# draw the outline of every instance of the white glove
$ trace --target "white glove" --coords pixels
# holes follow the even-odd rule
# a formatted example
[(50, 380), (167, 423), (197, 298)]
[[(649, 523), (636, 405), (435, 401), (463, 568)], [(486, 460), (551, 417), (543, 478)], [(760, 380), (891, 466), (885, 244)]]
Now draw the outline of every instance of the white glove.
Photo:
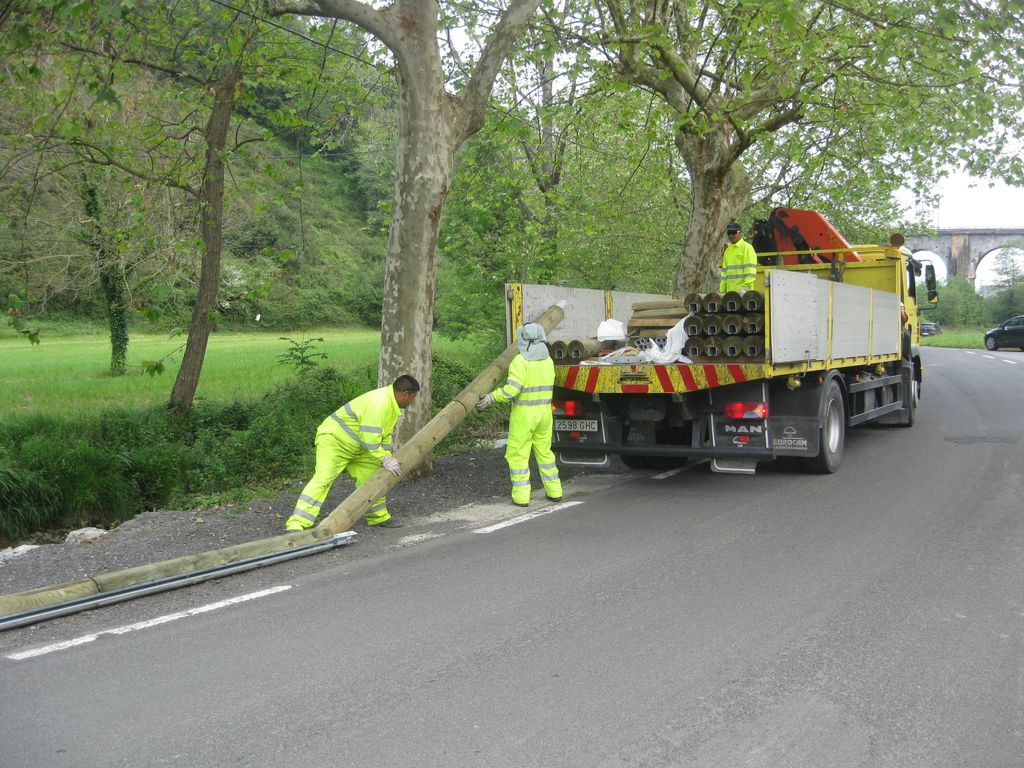
[(401, 466), (398, 460), (391, 456), (386, 456), (382, 461), (383, 468), (389, 471), (395, 476), (399, 476), (401, 472)]
[(489, 393), (481, 396), (475, 406), (477, 410), (483, 411), (495, 402), (493, 394)]

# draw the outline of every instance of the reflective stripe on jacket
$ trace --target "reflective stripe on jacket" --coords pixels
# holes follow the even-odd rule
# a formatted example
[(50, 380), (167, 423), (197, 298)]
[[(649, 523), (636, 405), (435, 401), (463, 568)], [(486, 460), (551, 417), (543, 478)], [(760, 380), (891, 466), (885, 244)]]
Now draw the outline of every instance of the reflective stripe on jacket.
[(392, 435), (401, 411), (395, 399), (392, 386), (388, 385), (368, 392), (355, 398), (337, 410), (321, 423), (318, 432), (337, 432), (340, 442), (349, 444), (354, 448), (364, 450), (380, 462), (392, 452)]
[(517, 354), (510, 364), (506, 383), (491, 393), (497, 402), (512, 402), (514, 407), (544, 406), (550, 409), (552, 399), (554, 376), (554, 365), (550, 357), (537, 361), (528, 361), (521, 354)]
[(742, 238), (736, 242), (729, 244), (724, 251), (721, 264), (721, 275), (719, 287), (719, 292), (724, 292), (743, 288), (752, 289), (756, 277), (757, 255), (752, 245)]

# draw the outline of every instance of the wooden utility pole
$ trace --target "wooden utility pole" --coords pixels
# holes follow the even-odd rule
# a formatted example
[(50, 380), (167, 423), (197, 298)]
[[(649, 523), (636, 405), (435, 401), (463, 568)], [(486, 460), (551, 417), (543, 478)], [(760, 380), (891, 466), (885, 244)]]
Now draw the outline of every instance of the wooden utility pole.
[[(363, 485), (336, 507), (317, 527), (188, 556), (99, 575), (87, 579), (0, 597), (0, 616), (16, 613), (210, 568), (313, 543), (350, 530), (355, 522), (369, 511), (371, 505), (393, 487), (400, 479), (381, 468)], [(451, 402), (427, 423), (396, 455), (405, 472), (409, 472), (430, 455), (434, 447), (474, 409), (479, 396), (494, 389), (507, 372), (508, 366), (518, 350), (514, 342)], [(564, 318), (561, 302), (550, 307), (535, 321), (549, 333)]]

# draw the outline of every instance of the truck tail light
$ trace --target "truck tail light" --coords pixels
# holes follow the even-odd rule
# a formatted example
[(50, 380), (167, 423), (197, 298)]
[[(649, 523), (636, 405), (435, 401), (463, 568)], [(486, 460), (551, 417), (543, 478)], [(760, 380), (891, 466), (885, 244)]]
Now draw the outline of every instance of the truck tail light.
[(565, 400), (567, 401), (554, 400), (552, 403), (552, 409), (556, 414), (568, 417), (581, 417), (583, 414), (583, 402), (575, 400)]
[(764, 419), (768, 418), (768, 403), (764, 402), (744, 402), (734, 401), (725, 403), (724, 410), (724, 417), (730, 419)]

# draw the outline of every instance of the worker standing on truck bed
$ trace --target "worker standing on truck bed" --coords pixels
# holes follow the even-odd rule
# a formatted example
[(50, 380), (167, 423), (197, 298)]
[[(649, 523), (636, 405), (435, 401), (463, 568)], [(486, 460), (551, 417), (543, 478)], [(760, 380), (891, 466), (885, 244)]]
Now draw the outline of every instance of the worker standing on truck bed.
[[(364, 484), (382, 466), (397, 477), (402, 467), (393, 456), (392, 435), (401, 411), (411, 405), (420, 390), (420, 385), (412, 376), (403, 374), (391, 385), (372, 390), (351, 400), (328, 417), (320, 424), (315, 437), (316, 461), (314, 475), (300, 495), (293, 513), (285, 523), (286, 531), (304, 530), (312, 527), (334, 481), (345, 470), (354, 479), (357, 488)], [(367, 525), (394, 528), (403, 525), (388, 511), (386, 499), (382, 497), (374, 502), (366, 516)]]
[(526, 323), (517, 332), (517, 345), (519, 352), (510, 363), (506, 383), (492, 392), (481, 396), (476, 406), (481, 411), (496, 402), (511, 402), (512, 406), (505, 457), (510, 471), (512, 501), (519, 506), (526, 506), (530, 503), (531, 489), (529, 462), (532, 448), (547, 498), (554, 501), (561, 500), (563, 493), (554, 455), (551, 448), (553, 430), (552, 399), (554, 376), (554, 366), (548, 351), (544, 329), (538, 323)]
[(752, 245), (743, 239), (739, 223), (732, 222), (727, 225), (726, 232), (730, 244), (725, 248), (722, 259), (719, 292), (738, 291), (742, 293), (753, 288), (756, 276), (757, 260), (757, 255)]

